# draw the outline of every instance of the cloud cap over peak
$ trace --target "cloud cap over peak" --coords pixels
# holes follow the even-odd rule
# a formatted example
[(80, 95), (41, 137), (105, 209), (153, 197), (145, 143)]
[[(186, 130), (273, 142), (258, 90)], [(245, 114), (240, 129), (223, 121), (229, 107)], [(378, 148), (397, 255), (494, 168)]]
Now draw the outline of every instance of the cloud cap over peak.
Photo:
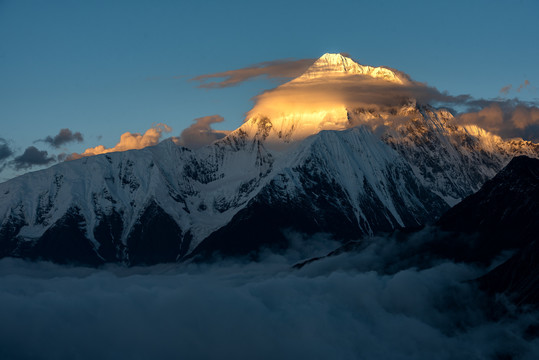
[(260, 114), (270, 116), (285, 112), (310, 111), (314, 112), (328, 107), (341, 106), (351, 109), (359, 107), (365, 107), (381, 109), (401, 106), (409, 103), (411, 99), (423, 104), (435, 103), (456, 104), (463, 104), (472, 99), (469, 95), (453, 96), (441, 92), (435, 88), (428, 85), (410, 80), (402, 84), (367, 75), (355, 74), (340, 74), (314, 78), (303, 81), (292, 81), (265, 92), (255, 97), (256, 104), (252, 110), (248, 113), (248, 117)]
[[(329, 71), (320, 76), (303, 76), (264, 92), (254, 97), (255, 105), (247, 114), (247, 119), (258, 116), (279, 117), (287, 113), (313, 113), (337, 107), (350, 109), (359, 108), (369, 108), (383, 111), (402, 106), (414, 101), (419, 104), (445, 107), (450, 109), (456, 116), (456, 123), (462, 125), (476, 125), (503, 138), (511, 138), (520, 137), (526, 140), (539, 141), (539, 108), (536, 103), (521, 101), (517, 99), (477, 99), (468, 94), (452, 95), (427, 84), (413, 80), (409, 75), (394, 69), (362, 66), (369, 70), (388, 69), (402, 80), (400, 83), (378, 74), (364, 73), (355, 73), (351, 71)], [(526, 88), (534, 90), (527, 79), (516, 89), (517, 93)], [(499, 91), (503, 94), (507, 94), (514, 88), (508, 84)], [(325, 55), (333, 60), (341, 61), (342, 56), (333, 54)]]

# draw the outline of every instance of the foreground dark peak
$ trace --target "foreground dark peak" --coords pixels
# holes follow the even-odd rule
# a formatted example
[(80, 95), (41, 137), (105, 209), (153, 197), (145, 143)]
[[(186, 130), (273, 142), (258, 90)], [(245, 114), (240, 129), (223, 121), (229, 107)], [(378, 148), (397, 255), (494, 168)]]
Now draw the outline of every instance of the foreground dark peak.
[[(367, 270), (390, 274), (412, 267), (420, 268), (429, 268), (441, 261), (453, 261), (471, 263), (485, 269), (494, 262), (505, 257), (505, 261), (494, 269), (487, 272), (475, 281), (482, 289), (491, 294), (502, 294), (518, 305), (528, 305), (539, 306), (539, 216), (539, 160), (523, 156), (515, 158), (492, 179), (486, 182), (477, 193), (471, 195), (445, 213), (436, 225), (418, 229), (404, 229), (378, 239), (381, 244), (373, 244), (382, 248), (386, 242), (391, 249), (391, 241), (397, 241), (400, 246), (398, 252), (384, 262), (378, 263)], [(368, 248), (373, 246), (372, 241), (361, 240), (350, 242), (325, 256), (314, 258), (299, 263), (294, 267), (301, 268), (311, 263), (348, 252), (360, 254)]]
[(502, 171), (489, 181), (476, 193), (468, 197), (447, 212), (438, 222), (442, 229), (452, 232), (453, 236), (444, 242), (438, 252), (460, 260), (490, 262), (503, 251), (514, 251), (514, 255), (496, 268), (479, 279), (481, 288), (491, 293), (503, 293), (516, 303), (521, 305), (528, 304), (539, 306), (539, 159), (520, 156), (513, 159)]
[(486, 182), (480, 190), (467, 198), (448, 211), (438, 222), (442, 229), (447, 230), (466, 232), (473, 232), (480, 231), (491, 239), (491, 245), (498, 239), (515, 239), (515, 247), (521, 246), (519, 242), (539, 236), (539, 222), (533, 220), (539, 213), (539, 160), (525, 156), (518, 156), (511, 160), (507, 166), (503, 169), (492, 179)]

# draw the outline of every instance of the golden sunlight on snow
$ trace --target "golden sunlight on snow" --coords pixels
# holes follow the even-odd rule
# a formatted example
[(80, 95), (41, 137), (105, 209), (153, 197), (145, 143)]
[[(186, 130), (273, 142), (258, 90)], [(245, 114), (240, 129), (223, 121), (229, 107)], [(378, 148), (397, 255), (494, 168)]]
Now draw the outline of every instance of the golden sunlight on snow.
[(261, 136), (268, 143), (289, 143), (303, 139), (322, 130), (342, 130), (351, 127), (347, 109), (365, 107), (377, 109), (405, 104), (412, 95), (406, 89), (411, 82), (405, 74), (386, 68), (359, 65), (350, 58), (337, 54), (326, 54), (319, 59), (301, 76), (274, 89), (265, 92), (256, 97), (256, 104), (247, 115), (247, 122), (239, 129), (248, 134)]

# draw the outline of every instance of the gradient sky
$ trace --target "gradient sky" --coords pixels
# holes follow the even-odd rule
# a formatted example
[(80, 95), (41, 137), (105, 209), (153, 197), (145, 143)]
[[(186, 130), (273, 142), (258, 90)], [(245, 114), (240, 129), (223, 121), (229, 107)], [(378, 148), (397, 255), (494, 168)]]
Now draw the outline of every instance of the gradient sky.
[[(177, 135), (196, 118), (219, 114), (225, 119), (214, 128), (228, 130), (237, 128), (253, 105), (252, 98), (262, 91), (276, 86), (279, 82), (262, 79), (250, 81), (225, 89), (201, 89), (190, 79), (199, 75), (241, 68), (265, 61), (288, 58), (316, 58), (327, 52), (346, 52), (361, 64), (388, 66), (406, 72), (415, 80), (427, 83), (453, 95), (469, 94), (476, 98), (492, 99), (500, 96), (538, 102), (539, 70), (539, 28), (537, 24), (539, 2), (534, 0), (446, 1), (277, 1), (265, 2), (243, 1), (20, 1), (0, 0), (0, 136), (14, 152), (12, 157), (21, 155), (27, 147), (34, 146), (55, 156), (62, 152), (79, 152), (97, 145), (114, 146), (125, 131), (143, 133), (154, 124), (163, 123), (173, 128), (171, 135)], [(71, 142), (57, 149), (37, 140), (56, 135), (63, 127), (82, 133), (83, 143)], [(8, 166), (0, 172), (0, 182), (29, 170), (15, 171)], [(512, 87), (508, 94), (501, 94), (499, 89), (511, 83)], [(531, 84), (519, 92), (515, 90), (527, 80)]]

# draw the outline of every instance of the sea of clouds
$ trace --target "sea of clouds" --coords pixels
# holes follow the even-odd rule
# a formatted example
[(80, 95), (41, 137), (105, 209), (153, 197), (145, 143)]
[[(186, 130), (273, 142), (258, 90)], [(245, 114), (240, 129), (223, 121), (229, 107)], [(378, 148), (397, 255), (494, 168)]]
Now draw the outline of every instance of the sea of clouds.
[(537, 359), (539, 355), (539, 339), (529, 330), (538, 325), (539, 315), (533, 312), (520, 313), (501, 299), (497, 303), (479, 291), (473, 281), (487, 269), (443, 260), (431, 261), (420, 267), (413, 266), (408, 249), (413, 246), (391, 237), (370, 239), (353, 251), (344, 252), (312, 262), (297, 270), (291, 266), (308, 257), (325, 255), (339, 245), (321, 235), (313, 237), (291, 234), (293, 247), (285, 254), (264, 254), (259, 262), (224, 260), (209, 264), (174, 264), (128, 268), (116, 265), (96, 269), (10, 259), (0, 259), (0, 359), (147, 359), (151, 358), (216, 359)]

